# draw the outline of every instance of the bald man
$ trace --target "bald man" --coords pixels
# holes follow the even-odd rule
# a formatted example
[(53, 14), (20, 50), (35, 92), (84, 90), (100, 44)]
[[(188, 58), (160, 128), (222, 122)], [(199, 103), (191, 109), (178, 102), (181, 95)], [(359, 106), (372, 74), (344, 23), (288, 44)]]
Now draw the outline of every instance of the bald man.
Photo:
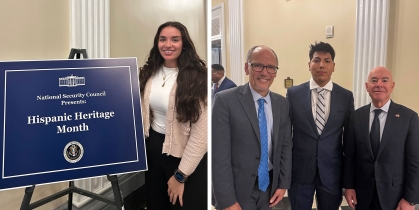
[(414, 210), (415, 204), (419, 202), (419, 122), (417, 113), (406, 107), (391, 101), (390, 96), (395, 86), (391, 73), (386, 67), (375, 67), (369, 74), (365, 87), (371, 98), (371, 103), (358, 109), (351, 114), (349, 127), (344, 139), (344, 176), (343, 185), (345, 189), (345, 197), (349, 205), (357, 210), (369, 209)]

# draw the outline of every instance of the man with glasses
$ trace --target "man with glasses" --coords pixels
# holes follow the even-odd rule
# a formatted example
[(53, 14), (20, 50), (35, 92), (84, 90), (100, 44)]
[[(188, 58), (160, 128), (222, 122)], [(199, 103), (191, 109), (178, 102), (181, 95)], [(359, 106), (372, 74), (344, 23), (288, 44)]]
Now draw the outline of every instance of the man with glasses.
[(289, 108), (287, 100), (281, 95), (271, 92), (269, 88), (275, 79), (278, 68), (278, 60), (274, 51), (267, 46), (254, 46), (248, 52), (245, 65), (245, 73), (250, 76), (247, 84), (220, 92), (215, 97), (212, 112), (212, 180), (215, 199), (217, 209), (269, 210), (283, 198), (286, 189), (290, 188), (291, 178), (291, 152), (292, 148), (291, 133), (291, 127), (289, 117)]
[(291, 187), (289, 191), (289, 199), (293, 210), (312, 210), (313, 195), (316, 191), (317, 209), (322, 210), (338, 210), (342, 200), (342, 187), (341, 183), (343, 150), (342, 147), (342, 140), (343, 132), (347, 130), (348, 121), (350, 113), (354, 110), (354, 104), (352, 92), (343, 88), (335, 83), (331, 82), (331, 76), (334, 71), (335, 64), (334, 62), (335, 52), (331, 45), (327, 43), (321, 42), (310, 46), (308, 66), (312, 76), (310, 81), (288, 89), (287, 95), (290, 105), (290, 116), (293, 130), (292, 173), (292, 180)]

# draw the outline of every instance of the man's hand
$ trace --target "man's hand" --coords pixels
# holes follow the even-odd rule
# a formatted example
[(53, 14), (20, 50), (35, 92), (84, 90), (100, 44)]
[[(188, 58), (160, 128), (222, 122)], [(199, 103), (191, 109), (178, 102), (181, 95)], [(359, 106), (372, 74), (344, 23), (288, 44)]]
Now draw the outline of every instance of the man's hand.
[(356, 193), (354, 189), (345, 189), (345, 198), (347, 202), (350, 207), (355, 209), (355, 206), (357, 203)]
[(415, 206), (410, 205), (410, 203), (404, 199), (402, 198), (398, 204), (397, 208), (395, 209), (398, 210), (415, 210)]
[(178, 197), (179, 199), (180, 205), (183, 206), (183, 202), (182, 198), (184, 190), (184, 183), (180, 183), (175, 179), (174, 174), (169, 180), (167, 183), (168, 185), (168, 189), (167, 191), (170, 198), (170, 201), (174, 206)]
[(275, 193), (274, 194), (270, 200), (270, 204), (269, 207), (272, 207), (278, 204), (283, 198), (286, 191), (286, 189), (276, 189)]
[(231, 206), (224, 209), (225, 210), (242, 210), (242, 208), (240, 206), (238, 202), (237, 202)]

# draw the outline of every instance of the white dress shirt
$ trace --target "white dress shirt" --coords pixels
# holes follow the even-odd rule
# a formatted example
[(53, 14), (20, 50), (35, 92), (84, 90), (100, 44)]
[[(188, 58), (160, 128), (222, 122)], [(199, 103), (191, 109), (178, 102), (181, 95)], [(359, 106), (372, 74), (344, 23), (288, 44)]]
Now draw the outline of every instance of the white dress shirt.
[[(325, 90), (324, 96), (325, 104), (325, 123), (326, 125), (330, 112), (331, 92), (333, 88), (333, 84), (331, 80), (323, 87)], [(317, 106), (316, 106), (318, 95), (317, 88), (320, 87), (313, 79), (314, 78), (311, 78), (309, 84), (310, 84), (312, 109), (313, 119), (316, 120), (316, 112)]]

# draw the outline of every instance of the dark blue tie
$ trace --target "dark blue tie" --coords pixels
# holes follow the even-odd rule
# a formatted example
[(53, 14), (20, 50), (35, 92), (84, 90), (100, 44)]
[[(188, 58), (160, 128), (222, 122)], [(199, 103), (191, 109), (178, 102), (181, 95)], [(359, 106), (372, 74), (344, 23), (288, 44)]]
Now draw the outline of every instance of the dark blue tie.
[(374, 117), (371, 128), (370, 134), (370, 138), (372, 150), (375, 158), (376, 158), (380, 143), (380, 122), (378, 118), (378, 117), (383, 110), (379, 109), (375, 109), (374, 112), (375, 112)]
[(260, 131), (261, 149), (261, 154), (260, 163), (258, 169), (258, 185), (260, 190), (264, 192), (265, 192), (269, 184), (270, 180), (269, 181), (268, 160), (268, 137), (267, 122), (264, 110), (264, 104), (265, 100), (262, 98), (258, 100), (259, 107), (258, 110), (258, 118)]

